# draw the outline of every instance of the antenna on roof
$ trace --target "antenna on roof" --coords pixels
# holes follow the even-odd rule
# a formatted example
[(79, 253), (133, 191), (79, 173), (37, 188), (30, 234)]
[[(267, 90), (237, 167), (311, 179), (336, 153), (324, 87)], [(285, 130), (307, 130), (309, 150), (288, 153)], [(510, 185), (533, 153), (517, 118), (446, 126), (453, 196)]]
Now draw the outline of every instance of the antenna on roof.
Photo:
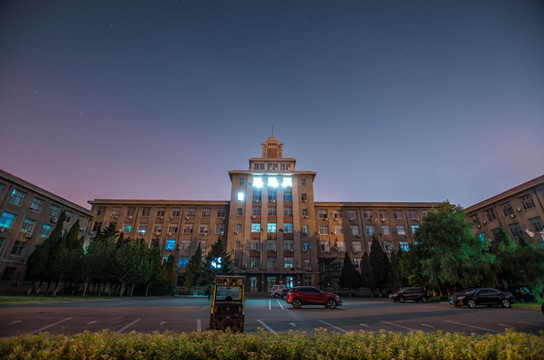
[(272, 137), (274, 137), (274, 126), (272, 126)]

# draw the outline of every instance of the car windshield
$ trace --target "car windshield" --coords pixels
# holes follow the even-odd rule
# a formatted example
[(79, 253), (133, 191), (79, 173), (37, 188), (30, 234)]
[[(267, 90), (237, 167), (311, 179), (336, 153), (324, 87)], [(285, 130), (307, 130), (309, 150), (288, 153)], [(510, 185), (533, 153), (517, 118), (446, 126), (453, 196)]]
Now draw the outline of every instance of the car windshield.
[(236, 301), (240, 300), (241, 287), (237, 286), (217, 286), (216, 289), (216, 297), (215, 295), (216, 300), (221, 301)]

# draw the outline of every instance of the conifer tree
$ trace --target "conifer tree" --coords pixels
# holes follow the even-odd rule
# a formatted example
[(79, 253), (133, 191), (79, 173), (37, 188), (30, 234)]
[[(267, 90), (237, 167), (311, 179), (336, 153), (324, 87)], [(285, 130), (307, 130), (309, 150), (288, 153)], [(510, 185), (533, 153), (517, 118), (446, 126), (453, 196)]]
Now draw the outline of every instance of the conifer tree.
[(344, 258), (344, 266), (342, 269), (339, 279), (339, 283), (340, 287), (344, 288), (348, 288), (350, 298), (352, 293), (352, 289), (360, 288), (361, 282), (361, 278), (359, 273), (354, 265), (351, 261), (350, 256), (346, 250)]

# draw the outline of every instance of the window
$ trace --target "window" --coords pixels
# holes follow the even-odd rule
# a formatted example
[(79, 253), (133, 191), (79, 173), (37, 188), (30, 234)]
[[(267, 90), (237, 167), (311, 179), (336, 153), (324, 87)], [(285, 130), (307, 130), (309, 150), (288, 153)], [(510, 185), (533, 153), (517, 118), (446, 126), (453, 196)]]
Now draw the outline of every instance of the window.
[(481, 232), (477, 234), (476, 234), (478, 238), (479, 238), (482, 243), (486, 242), (485, 241), (485, 232)]
[(291, 217), (293, 216), (293, 212), (292, 207), (284, 207), (284, 216), (287, 217)]
[(264, 170), (264, 163), (255, 163), (254, 165), (254, 169), (257, 170)]
[(260, 223), (252, 223), (251, 226), (251, 232), (254, 233), (259, 233), (261, 230)]
[(387, 220), (388, 218), (388, 214), (387, 210), (379, 210), (378, 213), (380, 220)]
[(184, 229), (184, 233), (189, 233), (189, 234), (193, 232), (193, 224), (185, 224)]
[(235, 231), (239, 233), (242, 231), (242, 224), (236, 224), (236, 226)]
[(269, 206), (268, 209), (268, 216), (277, 216), (277, 207), (273, 206)]
[(277, 190), (275, 189), (269, 189), (268, 194), (268, 201), (271, 202), (276, 202), (277, 198)]
[(204, 218), (209, 218), (211, 213), (211, 209), (209, 208), (203, 208), (201, 211), (201, 217)]
[(393, 249), (393, 243), (390, 241), (385, 241), (384, 244), (384, 248), (386, 252), (390, 253)]
[(535, 206), (534, 202), (531, 196), (531, 194), (527, 194), (523, 196), (520, 199), (523, 205), (523, 208), (526, 209), (534, 208)]
[(201, 224), (199, 230), (199, 234), (203, 235), (207, 235), (209, 231), (209, 224)]
[(303, 250), (305, 251), (309, 250), (310, 246), (309, 245), (309, 241), (304, 241), (303, 244)]
[(11, 196), (9, 202), (9, 203), (13, 204), (18, 205), (20, 206), (22, 202), (26, 195), (26, 193), (16, 189), (14, 189), (11, 194)]
[(47, 224), (44, 224), (40, 233), (40, 236), (46, 238), (48, 237), (51, 231), (51, 226)]
[(335, 233), (338, 235), (343, 235), (343, 226), (341, 225), (335, 225)]
[(241, 241), (236, 241), (235, 245), (235, 249), (238, 250), (242, 250), (242, 245)]
[(373, 218), (372, 211), (370, 210), (363, 210), (363, 218), (367, 220), (372, 220)]
[(307, 208), (303, 208), (302, 210), (302, 214), (304, 218), (308, 218), (308, 210)]
[(245, 181), (245, 179), (244, 178), (240, 178), (239, 181), (239, 185), (244, 185)]
[(65, 222), (70, 222), (73, 215), (74, 214), (70, 211), (66, 210), (65, 212), (65, 216), (66, 216)]
[(165, 210), (167, 209), (163, 208), (158, 208), (156, 212), (156, 216), (159, 217), (164, 217), (165, 215)]
[(294, 268), (294, 257), (284, 257), (284, 268)]
[(407, 209), (408, 218), (412, 220), (414, 220), (418, 219), (417, 212), (417, 211), (413, 209), (409, 209), (408, 211)]
[(99, 233), (101, 231), (102, 223), (103, 222), (96, 222), (93, 224), (92, 231), (94, 233)]
[(250, 257), (250, 268), (259, 268), (259, 257)]
[(154, 224), (153, 229), (153, 233), (158, 234), (160, 234), (162, 231), (162, 223), (158, 223), (160, 224)]
[(306, 179), (300, 179), (300, 186), (306, 186)]
[(320, 244), (321, 251), (329, 252), (330, 250), (330, 245), (328, 241), (321, 241)]
[(123, 226), (122, 231), (125, 232), (130, 233), (132, 230), (132, 224), (130, 223), (125, 223)]
[(504, 214), (505, 216), (509, 216), (514, 214), (514, 210), (510, 202), (508, 202), (502, 205)]
[(243, 214), (243, 209), (241, 208), (237, 208), (237, 216), (242, 216)]
[(301, 196), (301, 201), (303, 202), (307, 202), (308, 200), (307, 194), (306, 193), (302, 193)]
[(325, 235), (329, 233), (329, 229), (328, 225), (320, 225), (320, 226), (319, 230), (321, 235)]
[(186, 251), (190, 250), (191, 245), (191, 241), (189, 240), (182, 240), (181, 245), (182, 250), (186, 250)]
[(390, 235), (390, 233), (389, 226), (387, 225), (382, 225), (381, 227), (381, 231), (382, 235)]
[(530, 223), (533, 230), (533, 231), (538, 232), (544, 231), (544, 226), (542, 221), (540, 217), (529, 218), (529, 223)]
[(513, 223), (515, 224), (510, 224), (509, 227), (511, 232), (514, 237), (517, 237), (522, 234), (522, 231), (520, 227), (519, 223)]
[(173, 208), (171, 211), (171, 217), (179, 217), (181, 213), (181, 209), (179, 208)]
[(397, 234), (400, 235), (406, 235), (405, 229), (403, 225), (397, 225), (396, 228)]
[(51, 205), (50, 208), (49, 212), (49, 216), (55, 217), (55, 215), (56, 217), (59, 211), (59, 207), (55, 205)]
[(167, 239), (166, 241), (165, 250), (169, 250), (173, 251), (175, 248), (175, 239)]
[(216, 224), (215, 229), (215, 233), (218, 234), (224, 234), (224, 230), (225, 226), (224, 224)]
[(238, 192), (237, 195), (237, 200), (240, 201), (244, 201), (245, 199), (245, 193), (243, 192)]
[(352, 244), (353, 252), (358, 253), (362, 251), (362, 246), (360, 241), (354, 241), (356, 242), (352, 242)]
[(182, 256), (181, 255), (179, 262), (179, 268), (186, 268), (188, 266), (189, 258), (190, 257)]
[(267, 226), (267, 232), (269, 233), (273, 233), (277, 232), (277, 224), (275, 223), (268, 223)]
[(473, 215), (472, 218), (471, 217), (473, 223), (478, 226), (479, 224), (480, 226), (480, 220), (478, 216), (479, 215)]
[(171, 233), (177, 233), (178, 231), (178, 224), (174, 223), (170, 223), (172, 224), (169, 224), (168, 232)]
[(347, 216), (350, 221), (352, 221), (356, 219), (356, 214), (355, 210), (348, 210), (347, 212)]
[(359, 227), (356, 225), (351, 225), (350, 228), (351, 234), (353, 235), (357, 235), (361, 234), (359, 232)]
[(226, 216), (226, 209), (222, 208), (223, 209), (217, 209), (217, 217), (220, 218), (225, 218)]
[(284, 223), (284, 233), (293, 233), (293, 223)]
[(276, 268), (277, 264), (276, 258), (275, 256), (273, 257), (267, 257), (267, 268), (271, 268), (272, 269)]
[(149, 207), (143, 207), (142, 210), (142, 215), (143, 217), (147, 217), (151, 215), (150, 214), (151, 208)]
[(145, 235), (147, 228), (147, 223), (139, 223), (138, 228), (138, 234), (143, 235)]
[(267, 242), (267, 250), (276, 250), (277, 248), (277, 241), (274, 239), (268, 239)]
[(250, 250), (259, 251), (260, 249), (260, 243), (259, 239), (252, 239), (251, 242), (250, 246)]
[(374, 235), (375, 232), (374, 227), (373, 225), (366, 225), (365, 227), (365, 231), (366, 235)]
[(35, 197), (30, 207), (33, 210), (37, 212), (40, 211), (41, 208), (43, 204), (43, 200), (36, 198)]
[(323, 210), (318, 210), (318, 218), (321, 219), (327, 219), (328, 215), (327, 217), (327, 210), (325, 209), (321, 209)]
[(415, 234), (417, 230), (419, 227), (419, 225), (411, 225), (412, 234)]
[(136, 211), (136, 207), (129, 207), (127, 210), (127, 216), (132, 217), (135, 215)]
[(405, 251), (409, 251), (409, 246), (407, 241), (399, 241), (399, 246), (400, 250)]
[(27, 233), (31, 233), (33, 228), (35, 224), (35, 221), (30, 219), (26, 218), (22, 226), (21, 231)]
[[(292, 191), (289, 187), (288, 189), (284, 189), (283, 196), (283, 200), (286, 201), (292, 201)], [(284, 180), (285, 182), (285, 179)]]
[(496, 219), (496, 215), (494, 209), (492, 208), (490, 208), (485, 210), (485, 213), (487, 217), (488, 221), (490, 221), (490, 222)]
[(261, 202), (262, 198), (262, 191), (259, 189), (254, 189), (253, 194), (253, 202)]
[(20, 256), (22, 253), (25, 247), (26, 243), (21, 241), (15, 241), (15, 243), (11, 251), (11, 255), (13, 255)]
[(303, 225), (302, 228), (302, 233), (304, 234), (308, 234), (309, 230), (309, 229), (308, 225)]
[(287, 239), (283, 241), (284, 250), (291, 250), (291, 252), (294, 248), (294, 241), (289, 239)]
[(233, 265), (235, 268), (239, 268), (240, 266), (240, 259), (236, 258), (233, 261)]
[(346, 251), (345, 242), (343, 241), (338, 241), (337, 243), (337, 247), (338, 251)]
[(11, 227), (12, 223), (15, 218), (15, 214), (13, 214), (8, 212), (4, 212), (3, 211), (2, 216), (0, 219), (0, 227), (9, 228)]
[(394, 219), (398, 220), (402, 219), (402, 211), (398, 209), (397, 210), (393, 210), (393, 215)]
[(186, 214), (187, 217), (195, 217), (196, 211), (196, 209), (194, 208), (188, 208)]

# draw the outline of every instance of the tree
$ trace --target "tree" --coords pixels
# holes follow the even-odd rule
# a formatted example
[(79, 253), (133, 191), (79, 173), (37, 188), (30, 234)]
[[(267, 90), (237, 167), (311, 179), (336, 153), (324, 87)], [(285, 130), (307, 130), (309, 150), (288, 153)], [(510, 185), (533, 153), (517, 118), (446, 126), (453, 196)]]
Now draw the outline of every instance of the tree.
[(370, 259), (370, 263), (372, 270), (373, 284), (378, 289), (380, 297), (384, 297), (382, 292), (387, 283), (391, 270), (389, 260), (381, 245), (375, 236), (374, 236), (371, 247)]
[(200, 243), (199, 243), (195, 252), (189, 261), (185, 270), (184, 277), (184, 284), (189, 287), (193, 288), (193, 293), (196, 286), (203, 282), (203, 275), (204, 265), (202, 261), (202, 252)]
[(344, 266), (342, 269), (339, 279), (339, 283), (340, 287), (349, 289), (349, 295), (351, 298), (351, 290), (355, 288), (359, 288), (361, 283), (361, 278), (359, 273), (354, 265), (351, 260), (347, 251), (346, 250), (344, 260)]
[(403, 254), (401, 248), (397, 251), (391, 251), (390, 265), (389, 286), (396, 288), (402, 288), (402, 279), (400, 269), (400, 258)]
[(225, 243), (222, 238), (219, 238), (212, 246), (206, 257), (201, 285), (209, 287), (213, 286), (216, 275), (231, 275), (234, 273), (232, 267), (232, 261), (226, 249)]
[(337, 283), (341, 272), (341, 268), (340, 265), (335, 257), (318, 257), (319, 281), (320, 286), (322, 289), (331, 287), (333, 283)]
[(370, 288), (372, 293), (373, 286), (374, 288), (373, 281), (372, 268), (370, 262), (370, 258), (367, 252), (365, 250), (365, 252), (361, 259), (361, 265), (360, 263), (361, 271), (361, 286)]

